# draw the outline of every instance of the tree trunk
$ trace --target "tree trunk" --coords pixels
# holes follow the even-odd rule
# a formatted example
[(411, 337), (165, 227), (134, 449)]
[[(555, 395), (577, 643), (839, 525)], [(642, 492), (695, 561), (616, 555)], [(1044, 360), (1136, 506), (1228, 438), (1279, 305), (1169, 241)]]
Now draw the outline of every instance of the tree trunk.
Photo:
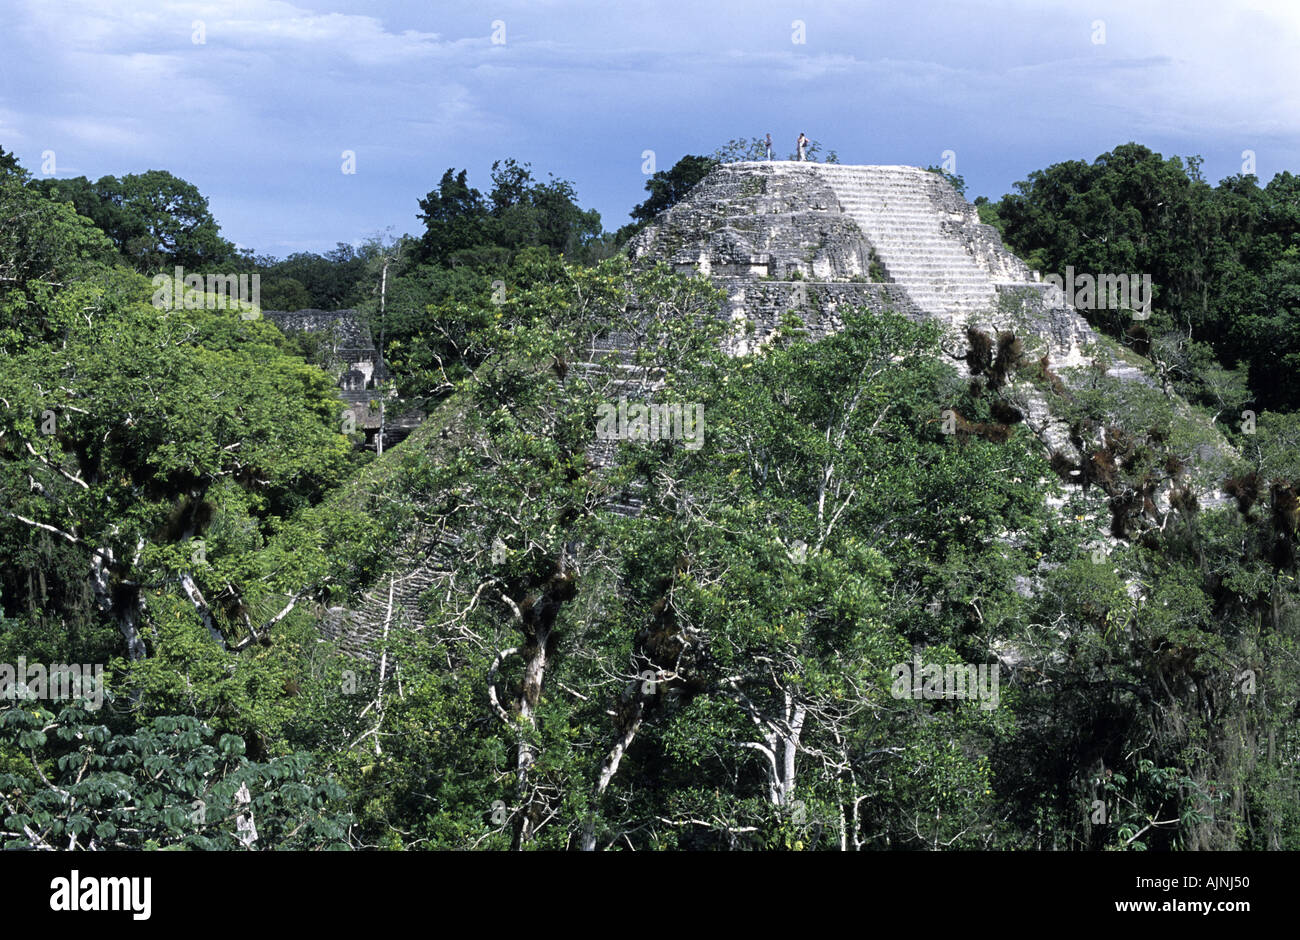
[(644, 715), (644, 702), (638, 702), (635, 715), (603, 762), (594, 791), (592, 812), (585, 825), (581, 845), (582, 851), (594, 851), (596, 842), (595, 830), (596, 820), (596, 811), (602, 796), (620, 766), (621, 760), (641, 727)]
[(525, 647), (525, 669), (519, 703), (519, 716), (522, 720), (517, 747), (516, 772), (516, 791), (521, 810), (513, 848), (518, 849), (530, 842), (535, 834), (537, 821), (534, 817), (532, 797), (528, 789), (528, 771), (536, 761), (537, 751), (530, 734), (535, 728), (535, 709), (539, 701), (547, 663), (547, 643), (550, 633), (549, 625), (539, 624), (530, 644)]
[(113, 550), (107, 545), (93, 550), (91, 557), (90, 584), (99, 610), (114, 617), (126, 643), (128, 658), (133, 661), (143, 660), (146, 656), (146, 649), (138, 631), (139, 620), (144, 608), (143, 595), (136, 588), (133, 604), (122, 605), (114, 598), (110, 578), (110, 570), (115, 562)]

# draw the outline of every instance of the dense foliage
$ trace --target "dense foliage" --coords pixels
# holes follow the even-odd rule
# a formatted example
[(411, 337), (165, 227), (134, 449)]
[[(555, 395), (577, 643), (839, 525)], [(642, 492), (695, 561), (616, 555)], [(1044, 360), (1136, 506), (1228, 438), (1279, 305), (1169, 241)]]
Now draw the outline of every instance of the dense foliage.
[(1155, 288), (1154, 314), (1149, 323), (1134, 325), (1128, 310), (1086, 312), (1097, 326), (1138, 345), (1139, 353), (1151, 352), (1189, 386), (1204, 382), (1205, 352), (1223, 368), (1248, 371), (1251, 392), (1260, 406), (1293, 410), (1300, 405), (1300, 308), (1295, 287), (1300, 280), (1300, 178), (1283, 171), (1262, 187), (1255, 175), (1234, 175), (1213, 187), (1201, 177), (1199, 158), (1167, 158), (1130, 142), (1092, 161), (1068, 161), (1035, 172), (991, 209), (1010, 246), (1041, 272), (1064, 275), (1068, 265), (1080, 272), (1148, 274)]
[[(752, 356), (726, 357), (719, 293), (707, 282), (628, 262), (566, 181), (536, 182), (526, 164), (498, 162), (486, 197), (451, 169), (419, 204), (424, 233), (279, 260), (230, 253), (195, 187), (167, 175), (35, 182), (0, 149), (0, 662), (103, 664), (105, 687), (95, 700), (0, 699), (0, 839), (6, 847), (111, 848), (1298, 849), (1296, 760), (1300, 415), (1294, 413), (1296, 192), (1291, 174), (1206, 185), (1190, 167), (1129, 144), (1093, 163), (1051, 166), (980, 212), (1041, 270), (1152, 271), (1157, 305), (1143, 340), (1129, 310), (1095, 317), (1156, 380), (1149, 388), (1084, 369), (1061, 380), (1009, 335), (965, 383), (945, 364), (940, 329), (895, 315), (845, 311), (843, 331), (812, 343), (795, 315)], [(331, 378), (303, 358), (309, 350), (243, 309), (155, 307), (147, 275), (173, 264), (262, 272), (264, 308), (358, 307), (369, 320), (399, 389), (429, 414), (407, 441), (375, 459), (348, 437)], [(599, 414), (650, 380), (656, 402), (702, 417), (693, 434), (609, 443), (610, 466), (592, 461)], [(981, 667), (1001, 683), (965, 698), (914, 695), (898, 668)], [(711, 157), (689, 157), (650, 178), (637, 223), (674, 204), (712, 166), (748, 145)], [(1029, 393), (1044, 396), (1072, 428), (1080, 463), (1049, 453), (1021, 419)], [(397, 621), (384, 600), (419, 573), (418, 622)], [(380, 611), (366, 649), (334, 641), (362, 608)]]

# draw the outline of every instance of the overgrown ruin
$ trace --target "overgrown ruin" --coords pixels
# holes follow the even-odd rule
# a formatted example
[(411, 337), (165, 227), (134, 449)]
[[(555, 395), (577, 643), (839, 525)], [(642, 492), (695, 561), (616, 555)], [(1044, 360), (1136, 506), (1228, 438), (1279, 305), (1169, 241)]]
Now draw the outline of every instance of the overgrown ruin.
[[(1094, 482), (1087, 472), (1104, 440), (1085, 439), (1054, 411), (1053, 400), (1069, 394), (1070, 371), (1098, 370), (1120, 382), (1155, 383), (1100, 336), (1055, 288), (1004, 247), (997, 231), (938, 173), (907, 166), (852, 166), (787, 162), (741, 162), (719, 166), (680, 201), (632, 239), (627, 251), (635, 263), (666, 262), (680, 275), (704, 275), (727, 294), (724, 313), (731, 325), (726, 350), (735, 355), (752, 355), (769, 339), (789, 312), (798, 315), (812, 339), (843, 329), (843, 309), (894, 310), (915, 319), (937, 319), (958, 349), (947, 356), (959, 373), (1005, 395), (1016, 371), (1029, 369), (1040, 382), (1015, 382), (1015, 399), (996, 403), (994, 424), (972, 423), (954, 414), (952, 433), (961, 441), (974, 434), (995, 441), (1006, 440), (1010, 423), (1023, 421), (1043, 442), (1068, 483)], [(367, 593), (353, 609), (332, 608), (324, 620), (326, 634), (350, 650), (363, 651), (393, 630), (420, 626), (419, 597), (437, 578), (437, 555), (420, 550)], [(573, 375), (603, 373), (612, 388), (638, 398), (654, 390), (654, 380), (629, 363), (637, 337), (612, 330), (593, 347), (589, 361), (576, 363)], [(1171, 492), (1188, 484), (1181, 472), (1143, 493), (1137, 508), (1169, 508)], [(597, 467), (611, 463), (616, 444), (593, 440), (587, 455)], [(612, 508), (636, 514), (639, 500), (625, 492)], [(1128, 497), (1095, 490), (1100, 517), (1106, 514), (1105, 501)], [(349, 374), (364, 374), (368, 360), (361, 354)], [(373, 344), (345, 347), (373, 357)], [(1210, 493), (1201, 504), (1227, 501), (1223, 494)], [(291, 327), (308, 312), (283, 316)]]

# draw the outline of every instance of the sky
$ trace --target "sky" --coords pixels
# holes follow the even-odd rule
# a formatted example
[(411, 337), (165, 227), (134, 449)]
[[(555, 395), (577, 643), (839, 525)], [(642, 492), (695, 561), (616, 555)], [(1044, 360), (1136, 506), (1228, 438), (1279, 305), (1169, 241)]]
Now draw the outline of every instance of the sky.
[(709, 153), (733, 138), (773, 134), (778, 157), (788, 154), (802, 131), (845, 163), (933, 165), (950, 156), (969, 196), (999, 197), (1034, 170), (1064, 160), (1091, 159), (1132, 140), (1168, 156), (1201, 155), (1210, 182), (1244, 171), (1250, 150), (1261, 182), (1284, 170), (1300, 172), (1300, 0), (1002, 0), (811, 2), (632, 0), (418, 0), (0, 0), (0, 144), (37, 175), (97, 178), (163, 168), (199, 187), (228, 239), (264, 255), (323, 250), (383, 234), (420, 233), (417, 203), (450, 167), (468, 169), (471, 184), (487, 192), (491, 163), (509, 157), (531, 164), (535, 176), (572, 180), (583, 208), (595, 208), (611, 232), (645, 196), (646, 170), (668, 169), (681, 155)]

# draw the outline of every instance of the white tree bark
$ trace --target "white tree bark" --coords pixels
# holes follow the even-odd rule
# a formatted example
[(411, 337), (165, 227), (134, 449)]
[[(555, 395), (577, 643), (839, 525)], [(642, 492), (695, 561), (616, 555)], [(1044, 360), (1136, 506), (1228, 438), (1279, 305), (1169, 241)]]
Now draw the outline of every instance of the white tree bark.
[(221, 632), (215, 623), (211, 609), (189, 571), (182, 571), (179, 575), (179, 581), (187, 597), (196, 610), (213, 640), (220, 646), (223, 651), (228, 651), (227, 645)]
[(765, 716), (744, 693), (735, 679), (728, 681), (733, 698), (755, 725), (763, 738), (762, 742), (739, 742), (739, 746), (756, 750), (765, 757), (764, 766), (768, 782), (769, 800), (774, 807), (781, 809), (789, 806), (797, 784), (796, 757), (801, 745), (801, 739), (807, 713), (806, 707), (795, 699), (790, 689), (783, 690), (783, 714), (775, 719)]
[(642, 725), (644, 714), (644, 703), (638, 701), (635, 713), (618, 740), (605, 758), (598, 776), (593, 796), (593, 812), (585, 824), (581, 845), (582, 851), (593, 851), (595, 847), (595, 809), (618, 769), (624, 756)]
[(114, 616), (127, 646), (128, 658), (132, 661), (143, 660), (146, 656), (146, 649), (138, 631), (139, 620), (144, 608), (144, 597), (138, 592), (134, 605), (120, 607), (113, 597), (110, 582), (110, 570), (115, 561), (113, 550), (109, 545), (93, 549), (90, 561), (90, 581), (98, 609)]

